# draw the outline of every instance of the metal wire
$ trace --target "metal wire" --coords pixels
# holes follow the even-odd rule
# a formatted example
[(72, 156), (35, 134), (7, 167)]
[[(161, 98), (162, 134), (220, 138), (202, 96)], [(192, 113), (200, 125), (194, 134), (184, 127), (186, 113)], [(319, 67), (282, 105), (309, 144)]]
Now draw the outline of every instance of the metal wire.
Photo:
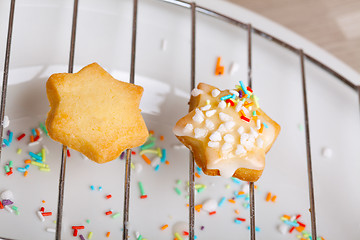
[[(195, 176), (194, 178), (195, 170), (195, 166), (193, 154), (190, 151), (189, 156), (189, 238), (190, 240), (194, 240), (195, 234), (194, 230), (195, 222)], [(196, 9), (196, 5), (193, 1), (190, 5), (191, 7), (191, 90), (195, 88), (195, 82), (196, 60)]]
[[(124, 196), (123, 219), (123, 240), (130, 238), (128, 234), (129, 230), (129, 210), (130, 198), (131, 166), (131, 149), (127, 149), (126, 152), (125, 176), (124, 187)], [(138, 0), (133, 0), (133, 8), (132, 31), (132, 38), (131, 55), (130, 78), (130, 83), (134, 84), (135, 82), (135, 69), (136, 47), (137, 20), (138, 4)]]
[[(59, 182), (59, 188), (58, 203), (57, 210), (56, 233), (56, 240), (61, 240), (62, 219), (63, 217), (63, 203), (64, 195), (65, 177), (66, 168), (67, 152), (67, 147), (64, 145), (62, 145), (62, 153), (60, 173)], [(76, 31), (77, 22), (78, 4), (78, 0), (74, 0), (73, 11), (72, 28), (71, 35), (70, 52), (69, 57), (68, 72), (73, 74), (74, 58), (75, 49)]]
[(316, 226), (315, 202), (314, 192), (313, 179), (312, 166), (311, 153), (310, 134), (309, 125), (308, 106), (307, 102), (306, 81), (305, 71), (304, 60), (304, 55), (303, 50), (300, 50), (301, 75), (302, 79), (303, 100), (304, 108), (305, 133), (306, 141), (307, 163), (308, 172), (309, 194), (310, 205), (311, 221), (312, 235), (312, 239), (317, 239)]
[(14, 18), (15, 6), (15, 0), (12, 0), (10, 6), (9, 18), (8, 29), (7, 40), (5, 57), (4, 66), (3, 80), (2, 89), (1, 103), (0, 116), (1, 121), (0, 128), (0, 137), (1, 141), (0, 146), (0, 161), (1, 159), (2, 148), (3, 130), (4, 118), (5, 114), (6, 98), (7, 94), (8, 76), (9, 72), (10, 56), (11, 49), (12, 35)]

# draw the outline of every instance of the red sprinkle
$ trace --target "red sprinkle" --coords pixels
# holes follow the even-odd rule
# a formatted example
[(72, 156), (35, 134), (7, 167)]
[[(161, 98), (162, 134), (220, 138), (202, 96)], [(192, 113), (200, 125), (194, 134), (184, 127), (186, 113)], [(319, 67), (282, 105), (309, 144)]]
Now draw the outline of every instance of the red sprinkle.
[(72, 229), (84, 229), (86, 227), (82, 226), (72, 226)]
[(4, 209), (4, 207), (1, 201), (0, 202), (0, 209)]
[(301, 222), (297, 221), (297, 223), (301, 226), (305, 228), (307, 226)]
[(110, 194), (106, 196), (106, 199), (108, 199), (112, 198), (112, 194), (111, 196)]
[(136, 155), (136, 152), (134, 151), (131, 152), (132, 155)]
[(240, 118), (245, 121), (248, 122), (250, 122), (250, 119), (244, 116), (241, 116)]
[(111, 211), (109, 211), (104, 214), (109, 215), (110, 215), (114, 212)]
[(208, 215), (212, 215), (216, 214), (216, 211), (213, 211), (208, 213), (210, 214)]
[(234, 102), (232, 100), (228, 99), (224, 102), (229, 103), (230, 103), (231, 106), (234, 106)]
[(27, 135), (24, 133), (22, 134), (18, 137), (17, 136), (17, 141), (19, 141)]
[(144, 195), (140, 196), (141, 199), (143, 199), (147, 198), (147, 195)]
[(71, 157), (69, 149), (67, 149), (67, 157)]
[(34, 142), (35, 141), (39, 140), (40, 136), (38, 135), (34, 138)]
[(247, 90), (250, 91), (252, 94), (253, 92), (253, 91), (248, 85)]
[(44, 212), (45, 208), (44, 210), (44, 207), (41, 207), (40, 210), (40, 212)]
[(247, 220), (243, 218), (235, 218), (238, 220), (243, 222)]
[(10, 170), (7, 174), (6, 172), (7, 176), (9, 176), (14, 173), (11, 171)]
[(291, 229), (290, 227), (289, 233), (292, 233), (295, 228), (296, 227), (292, 227)]
[(188, 236), (190, 234), (186, 231), (183, 231), (183, 235)]
[(73, 236), (76, 237), (78, 232), (78, 230), (76, 229), (74, 229)]
[(51, 216), (52, 214), (52, 212), (42, 212), (42, 215), (45, 216)]
[(296, 217), (296, 219), (299, 219), (301, 216), (299, 213)]

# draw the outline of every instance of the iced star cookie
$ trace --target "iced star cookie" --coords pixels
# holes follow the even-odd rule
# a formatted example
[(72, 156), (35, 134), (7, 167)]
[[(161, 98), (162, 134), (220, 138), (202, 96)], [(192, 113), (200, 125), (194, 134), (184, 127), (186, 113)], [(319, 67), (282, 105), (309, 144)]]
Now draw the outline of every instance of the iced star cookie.
[(60, 73), (51, 75), (46, 84), (47, 95), (50, 103), (51, 108), (47, 116), (46, 122), (46, 126), (49, 136), (54, 140), (82, 153), (90, 159), (98, 163), (103, 163), (116, 159), (126, 148), (133, 148), (142, 145), (146, 140), (148, 136), (148, 131), (141, 114), (139, 106), (143, 91), (143, 87), (117, 80), (96, 63), (92, 63), (82, 69), (77, 73), (72, 74), (68, 73)]
[(263, 112), (259, 107), (257, 98), (249, 87), (246, 88), (242, 82), (233, 90), (227, 90), (221, 91), (217, 88), (201, 82), (192, 92), (191, 96), (189, 113), (178, 121), (174, 127), (173, 132), (180, 141), (193, 152), (195, 161), (205, 174), (214, 176), (219, 175), (226, 177), (235, 177), (241, 180), (248, 181), (257, 181), (262, 174), (265, 164), (265, 155), (270, 149), (280, 131), (280, 126)]

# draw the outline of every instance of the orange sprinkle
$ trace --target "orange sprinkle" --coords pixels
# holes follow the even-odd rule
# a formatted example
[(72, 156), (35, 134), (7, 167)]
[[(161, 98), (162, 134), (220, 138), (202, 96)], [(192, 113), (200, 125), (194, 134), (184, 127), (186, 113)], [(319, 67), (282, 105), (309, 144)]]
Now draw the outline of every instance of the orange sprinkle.
[(25, 171), (24, 173), (24, 177), (26, 177), (28, 175), (28, 171)]
[(243, 191), (239, 191), (238, 194), (239, 195), (245, 194), (245, 192)]
[(245, 102), (243, 106), (247, 108), (248, 107), (253, 105), (255, 103), (252, 102), (248, 103), (250, 102)]
[(144, 155), (141, 155), (143, 159), (147, 164), (151, 165), (151, 162), (147, 156), (143, 154)]
[(108, 238), (110, 236), (110, 232), (107, 232), (106, 237)]
[(35, 129), (37, 136), (40, 136), (40, 133), (38, 129), (37, 128)]
[(30, 164), (31, 162), (31, 160), (27, 159), (23, 162), (26, 164)]
[(194, 208), (197, 212), (201, 212), (200, 211), (202, 207), (202, 204), (198, 204), (200, 205), (196, 205)]
[(259, 133), (263, 133), (264, 125), (262, 123), (261, 126), (259, 130)]
[(222, 75), (224, 72), (224, 66), (222, 66), (220, 65), (221, 57), (218, 57), (217, 60), (215, 72), (215, 75)]
[(153, 134), (152, 135), (155, 133), (153, 132), (155, 131), (151, 130), (150, 129), (149, 134)]
[(254, 120), (256, 122), (258, 118), (257, 116), (252, 116), (252, 120)]
[(171, 164), (170, 163), (170, 162), (166, 160), (165, 163), (167, 165)]
[(242, 116), (246, 116), (243, 110), (240, 110), (240, 112)]
[(166, 230), (164, 229), (168, 228), (168, 224), (166, 224), (162, 226), (161, 229), (162, 230)]
[(42, 200), (42, 203), (46, 203), (46, 201), (44, 200)]
[(186, 207), (189, 207), (189, 204), (186, 204)]
[(201, 176), (196, 172), (195, 171), (195, 175), (197, 178), (201, 178)]
[(273, 202), (275, 202), (277, 197), (278, 196), (274, 195), (271, 200)]
[(242, 98), (247, 98), (248, 95), (246, 93), (245, 96), (244, 94)]
[(291, 217), (287, 215), (283, 215), (283, 217), (289, 220), (291, 219)]
[(34, 142), (34, 136), (32, 134), (30, 137), (30, 142)]
[(256, 110), (256, 114), (259, 116), (262, 114), (260, 112)]
[(240, 214), (239, 210), (235, 209), (235, 213), (239, 215)]
[(233, 199), (228, 199), (229, 202), (235, 204), (237, 202)]
[(301, 226), (299, 226), (295, 228), (298, 232), (303, 232), (301, 231), (305, 230), (305, 228)]
[(254, 185), (254, 187), (256, 190), (258, 186), (256, 185)]
[(271, 193), (269, 192), (266, 197), (266, 201), (269, 202), (271, 199)]
[(162, 134), (160, 137), (161, 142), (162, 141), (164, 140), (164, 136)]

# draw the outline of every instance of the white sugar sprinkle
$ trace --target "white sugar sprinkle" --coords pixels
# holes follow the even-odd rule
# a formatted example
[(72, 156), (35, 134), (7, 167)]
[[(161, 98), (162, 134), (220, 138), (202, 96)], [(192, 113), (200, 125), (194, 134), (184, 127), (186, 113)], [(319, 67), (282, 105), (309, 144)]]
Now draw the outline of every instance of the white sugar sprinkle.
[(213, 116), (216, 112), (216, 110), (210, 110), (208, 111), (204, 114), (208, 117), (209, 117)]
[(251, 135), (255, 138), (257, 138), (259, 134), (258, 133), (258, 132), (251, 127), (250, 126)]
[(330, 148), (326, 147), (322, 149), (322, 156), (329, 159), (333, 156), (333, 150)]
[(260, 129), (261, 127), (261, 123), (260, 119), (257, 119), (257, 123), (256, 121), (257, 125), (257, 127), (255, 128)]
[(221, 133), (217, 131), (216, 131), (212, 133), (209, 138), (211, 141), (216, 141), (214, 142), (220, 141), (222, 140)]
[(224, 137), (224, 141), (229, 143), (233, 143), (235, 139), (234, 138), (231, 134), (226, 134)]
[(238, 155), (245, 154), (246, 152), (245, 148), (241, 145), (239, 145), (241, 144), (237, 145), (237, 148), (235, 154)]
[[(196, 122), (198, 123), (202, 123), (204, 121), (204, 117), (202, 113), (201, 115), (199, 112), (196, 112), (192, 119)], [(202, 112), (200, 110), (201, 114)]]
[(227, 121), (231, 121), (234, 119), (229, 115), (225, 113), (221, 112), (219, 113), (219, 117), (222, 121), (226, 122)]
[(234, 62), (232, 62), (229, 69), (229, 74), (232, 75), (239, 70), (240, 65), (238, 63)]
[(233, 121), (227, 121), (229, 122), (225, 122), (225, 127), (227, 130), (231, 130), (235, 125), (235, 122)]
[(195, 97), (199, 95), (205, 93), (200, 89), (194, 88), (191, 93), (191, 95)]
[(187, 124), (185, 125), (187, 126), (185, 126), (183, 131), (186, 133), (191, 133), (193, 130), (193, 125), (189, 123)]
[(225, 142), (222, 147), (221, 149), (223, 153), (224, 152), (228, 151), (232, 149), (232, 144)]
[(206, 119), (205, 124), (206, 128), (210, 130), (213, 130), (215, 126), (213, 122), (211, 121), (212, 120)]
[(207, 132), (207, 130), (202, 128), (196, 128), (194, 129), (195, 137), (196, 138), (202, 138), (206, 136)]
[(234, 90), (229, 90), (230, 93), (234, 95), (239, 96), (239, 92), (238, 92)]
[(220, 101), (220, 103), (218, 105), (219, 108), (223, 109), (227, 106), (226, 105), (225, 101)]
[(240, 126), (238, 130), (237, 130), (240, 135), (243, 133), (244, 133), (244, 127), (242, 126)]
[(54, 228), (46, 228), (46, 231), (51, 233), (55, 233), (56, 231), (56, 229)]
[(213, 97), (217, 97), (220, 93), (221, 92), (217, 89), (213, 89), (215, 90), (212, 90), (212, 95)]
[(10, 122), (10, 121), (8, 116), (4, 116), (3, 124), (3, 128), (7, 128), (9, 126)]
[(218, 129), (219, 132), (226, 132), (226, 128), (224, 124), (221, 124)]
[(209, 104), (207, 105), (206, 105), (202, 107), (201, 108), (202, 111), (206, 111), (210, 109), (211, 107), (211, 105)]
[(209, 141), (208, 144), (209, 147), (214, 148), (218, 148), (219, 146), (219, 142), (217, 142)]
[(240, 110), (241, 110), (243, 105), (243, 101), (239, 101), (236, 106), (235, 108), (236, 112), (240, 112)]

